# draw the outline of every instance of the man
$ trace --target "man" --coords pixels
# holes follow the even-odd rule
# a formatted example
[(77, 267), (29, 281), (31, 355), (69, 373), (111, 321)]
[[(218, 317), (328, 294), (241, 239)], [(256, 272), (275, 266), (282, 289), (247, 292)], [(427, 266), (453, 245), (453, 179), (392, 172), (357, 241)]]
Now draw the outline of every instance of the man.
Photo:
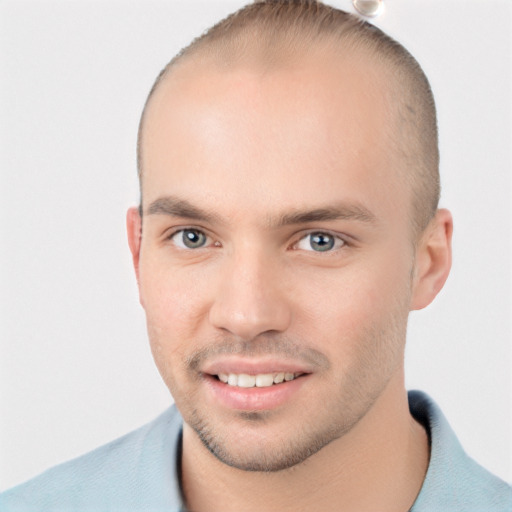
[(128, 236), (154, 358), (177, 406), (143, 428), (95, 452), (57, 468), (0, 497), (1, 510), (345, 510), (350, 511), (511, 510), (511, 488), (467, 458), (436, 405), (423, 393), (406, 394), (403, 379), (403, 356), (409, 311), (427, 306), (443, 286), (450, 268), (452, 219), (448, 211), (437, 209), (439, 190), (436, 118), (430, 87), (418, 64), (403, 48), (376, 29), (343, 12), (312, 2), (259, 2), (236, 13), (189, 46), (165, 68), (151, 91), (141, 122), (139, 138), (140, 207), (127, 212)]

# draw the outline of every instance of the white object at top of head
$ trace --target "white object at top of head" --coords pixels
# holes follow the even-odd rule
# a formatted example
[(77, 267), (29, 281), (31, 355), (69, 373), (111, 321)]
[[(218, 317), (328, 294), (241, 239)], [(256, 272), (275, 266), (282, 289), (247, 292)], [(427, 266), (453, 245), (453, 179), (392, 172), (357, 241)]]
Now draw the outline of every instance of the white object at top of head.
[(351, 0), (356, 10), (362, 15), (368, 17), (374, 17), (378, 16), (382, 12), (384, 5), (382, 0)]

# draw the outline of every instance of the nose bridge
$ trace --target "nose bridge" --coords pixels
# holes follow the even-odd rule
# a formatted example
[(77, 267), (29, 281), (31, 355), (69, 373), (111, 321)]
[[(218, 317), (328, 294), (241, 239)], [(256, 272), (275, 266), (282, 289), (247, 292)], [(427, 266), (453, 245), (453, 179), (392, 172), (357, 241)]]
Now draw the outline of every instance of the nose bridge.
[(228, 331), (234, 335), (246, 339), (251, 339), (265, 332), (274, 331), (283, 331), (288, 327), (291, 317), (291, 313), (283, 285), (282, 276), (277, 259), (263, 249), (247, 246), (234, 251), (225, 258), (223, 269), (219, 277), (218, 290), (210, 310), (210, 322), (217, 328)]

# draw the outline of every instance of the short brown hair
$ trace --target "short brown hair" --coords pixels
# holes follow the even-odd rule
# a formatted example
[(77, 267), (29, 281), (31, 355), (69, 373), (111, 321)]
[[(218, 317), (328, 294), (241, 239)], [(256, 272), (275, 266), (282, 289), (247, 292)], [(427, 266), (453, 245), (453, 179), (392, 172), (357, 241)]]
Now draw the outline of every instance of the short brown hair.
[(286, 60), (287, 55), (301, 55), (309, 51), (315, 42), (333, 42), (335, 50), (341, 54), (359, 51), (385, 66), (393, 86), (391, 93), (397, 116), (391, 140), (392, 147), (400, 156), (407, 171), (405, 177), (413, 192), (413, 212), (411, 219), (415, 233), (421, 233), (437, 210), (440, 192), (438, 139), (436, 111), (433, 95), (427, 78), (417, 61), (403, 46), (376, 27), (354, 15), (314, 0), (257, 0), (225, 18), (207, 31), (178, 53), (165, 67), (158, 76), (148, 96), (139, 127), (137, 154), (138, 171), (142, 195), (142, 136), (146, 107), (156, 89), (172, 68), (192, 56), (213, 58), (226, 67), (235, 67), (237, 63), (253, 58), (262, 59), (275, 65)]

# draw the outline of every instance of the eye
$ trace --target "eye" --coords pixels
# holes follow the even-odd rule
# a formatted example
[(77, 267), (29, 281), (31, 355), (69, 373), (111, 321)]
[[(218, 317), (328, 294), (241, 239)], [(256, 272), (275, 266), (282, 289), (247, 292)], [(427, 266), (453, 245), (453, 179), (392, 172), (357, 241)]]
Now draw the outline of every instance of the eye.
[(207, 235), (201, 231), (196, 229), (182, 229), (173, 234), (170, 238), (175, 245), (183, 249), (195, 249), (203, 247), (207, 243), (208, 239)]
[(326, 252), (343, 247), (346, 243), (340, 238), (331, 234), (323, 232), (314, 232), (308, 234), (304, 237), (296, 244), (295, 248), (302, 250), (320, 252)]

